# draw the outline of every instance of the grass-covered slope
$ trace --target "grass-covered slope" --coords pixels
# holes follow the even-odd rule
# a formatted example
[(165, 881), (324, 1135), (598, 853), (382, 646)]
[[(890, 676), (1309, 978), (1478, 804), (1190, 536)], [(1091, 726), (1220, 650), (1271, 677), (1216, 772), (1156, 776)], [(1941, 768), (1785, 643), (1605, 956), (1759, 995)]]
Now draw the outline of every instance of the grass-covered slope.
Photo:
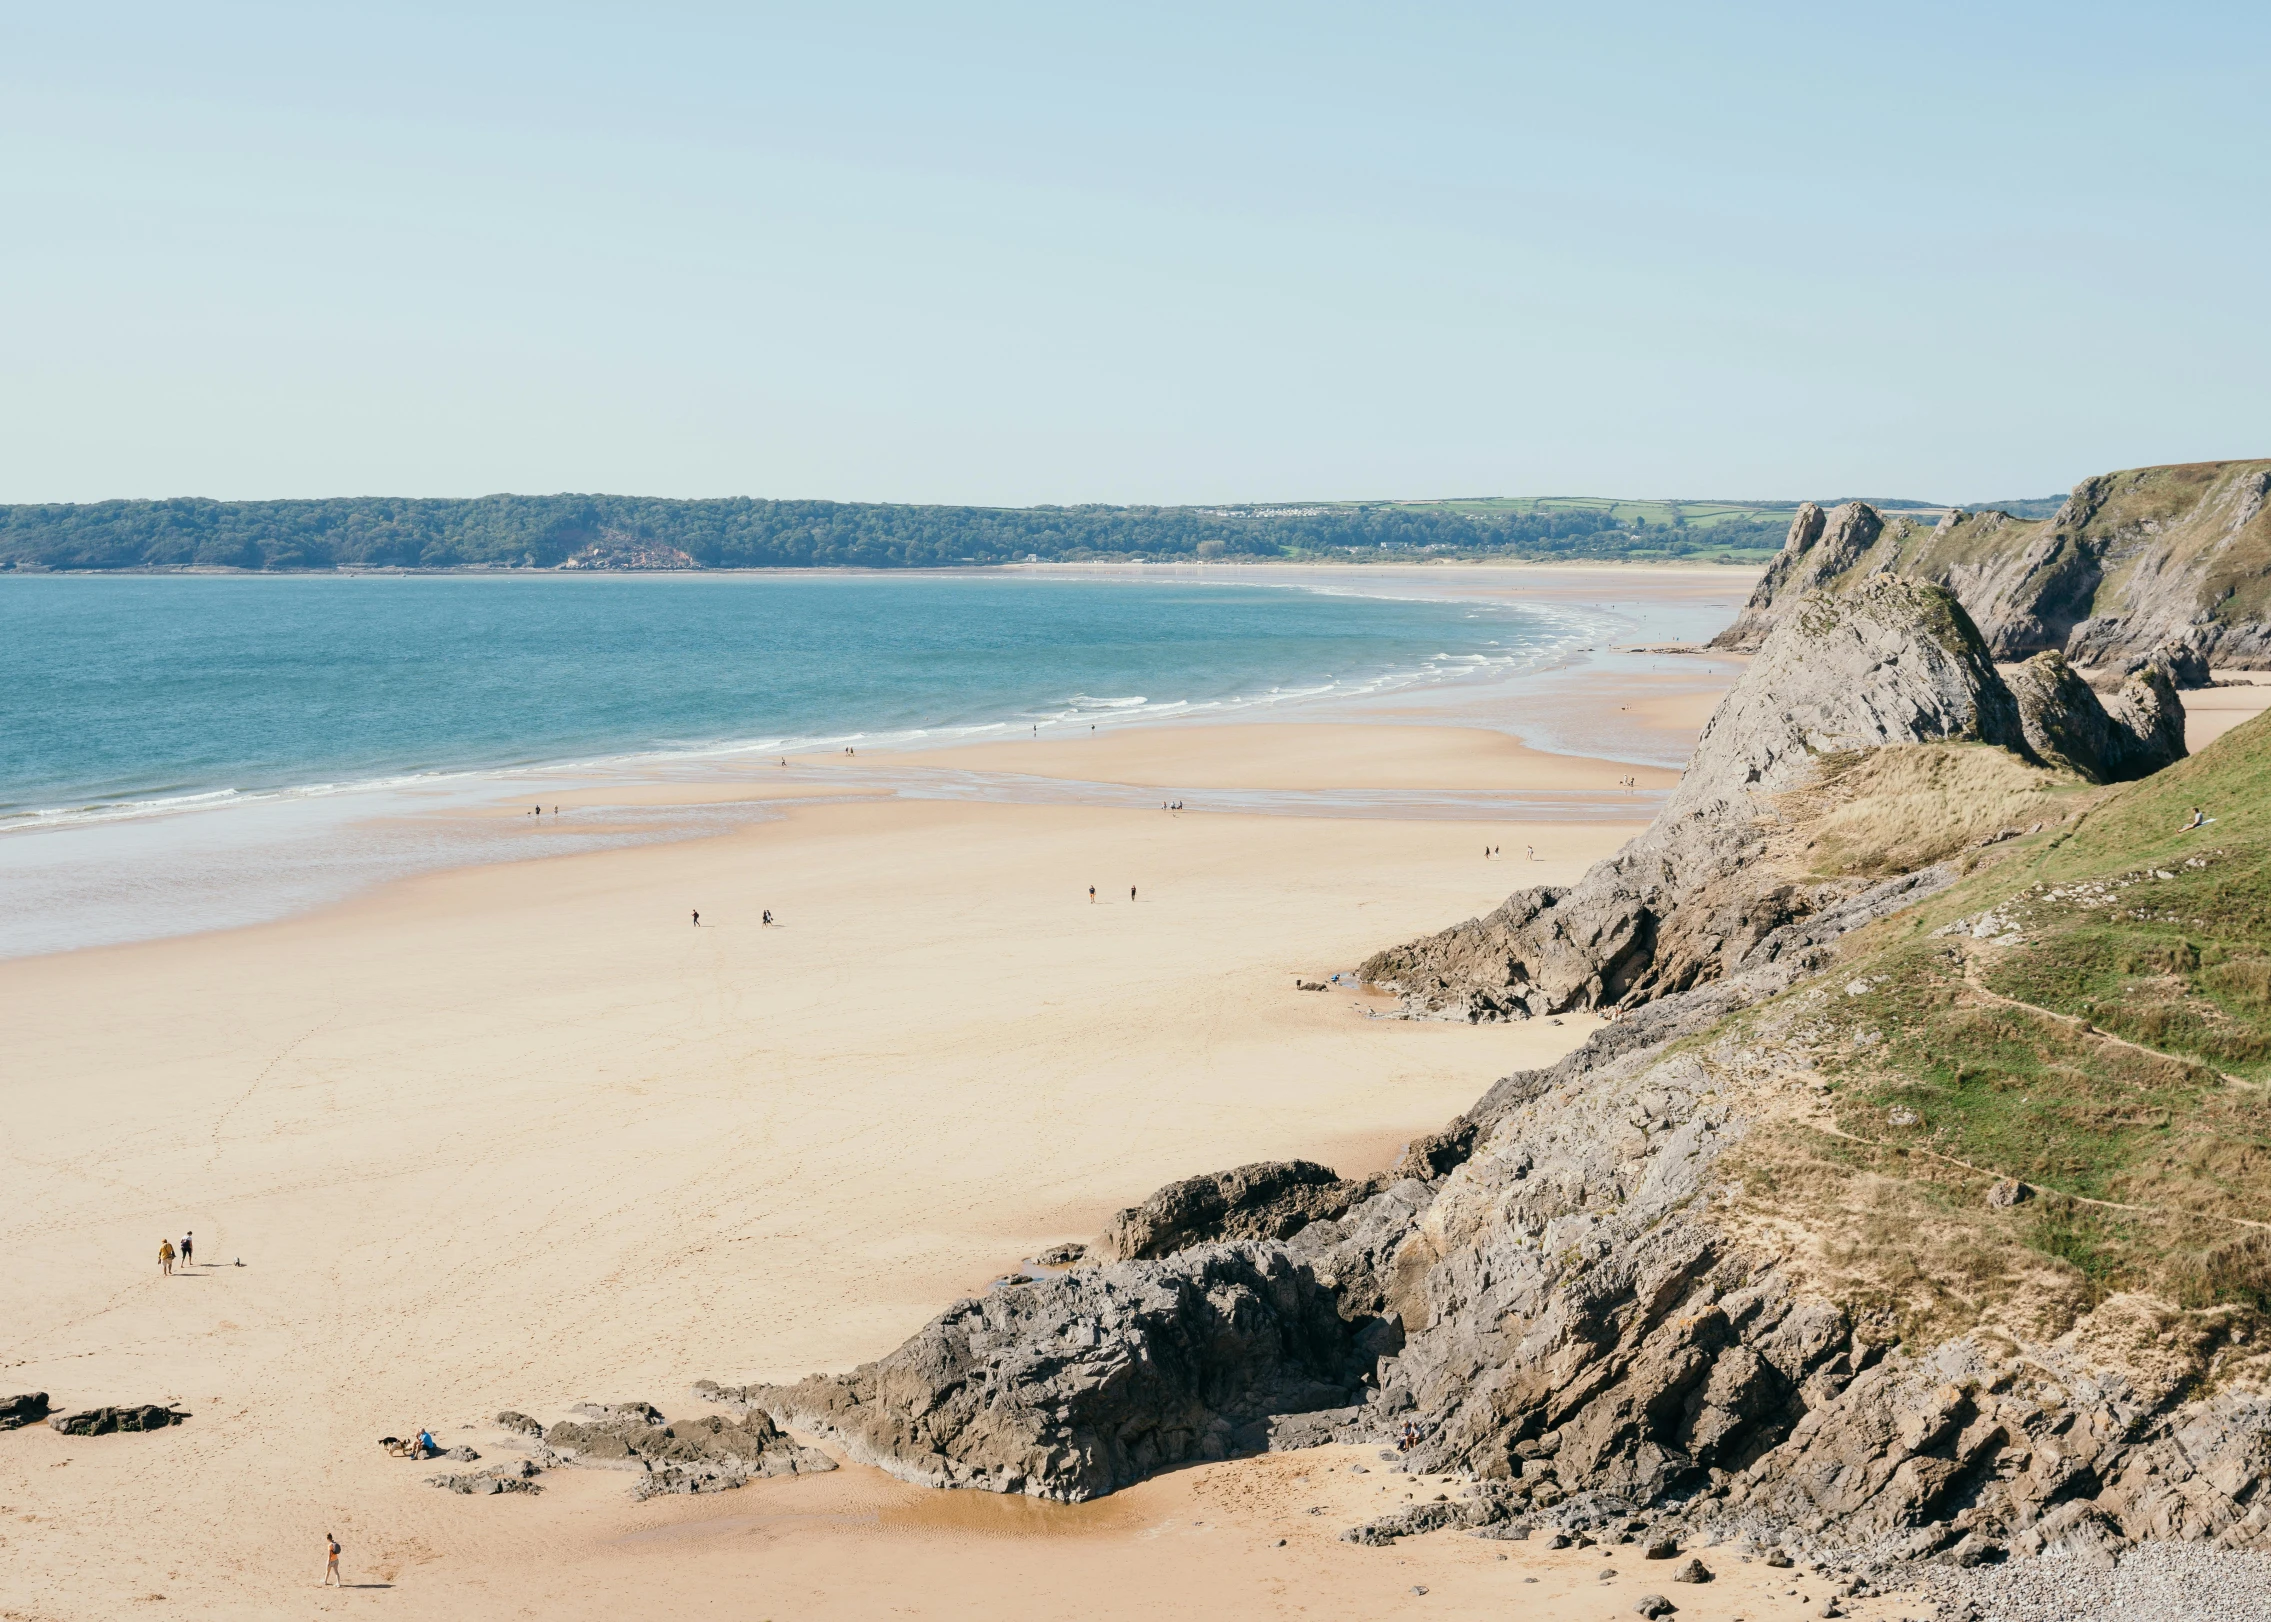
[[(1926, 1339), (1983, 1324), (2031, 1337), (2055, 1335), (2110, 1291), (2142, 1292), (2181, 1307), (2271, 1310), (2271, 742), (2271, 715), (2237, 728), (2199, 755), (2134, 785), (2088, 794), (2089, 807), (2038, 834), (1991, 847), (1972, 876), (1931, 902), (1852, 938), (1830, 982), (1755, 1011), (1743, 1021), (1814, 1096), (1763, 1122), (1731, 1164), (1750, 1218), (1793, 1245), (1824, 1287), (1854, 1308)], [(2033, 1196), (2003, 1207), (1986, 1197), (2005, 1178), (2029, 1184)], [(2185, 832), (2193, 806), (2216, 820)]]

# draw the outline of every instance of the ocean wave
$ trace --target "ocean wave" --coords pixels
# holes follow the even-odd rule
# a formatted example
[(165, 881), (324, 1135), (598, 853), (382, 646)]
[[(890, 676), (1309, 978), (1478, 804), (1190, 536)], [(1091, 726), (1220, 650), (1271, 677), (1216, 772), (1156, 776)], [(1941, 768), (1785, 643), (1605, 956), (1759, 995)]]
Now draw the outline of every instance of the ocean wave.
[[(1564, 666), (1599, 642), (1609, 617), (1561, 605), (1491, 602), (1476, 605), (1492, 615), (1518, 614), (1536, 633), (1516, 648), (1492, 641), (1489, 652), (1438, 652), (1305, 683), (1288, 682), (1213, 698), (1157, 698), (1141, 694), (1097, 696), (1080, 692), (1012, 719), (991, 718), (890, 728), (862, 727), (705, 740), (677, 739), (599, 755), (403, 770), (273, 787), (226, 787), (175, 794), (128, 795), (24, 811), (0, 810), (0, 836), (351, 795), (377, 795), (413, 788), (473, 788), (591, 776), (613, 778), (753, 757), (919, 748), (938, 749), (1013, 734), (1148, 724), (1171, 719), (1224, 720), (1301, 704), (1368, 699), (1410, 688), (1540, 673)], [(1441, 594), (1354, 589), (1326, 582), (1237, 582), (1241, 585), (1394, 601), (1445, 601)]]

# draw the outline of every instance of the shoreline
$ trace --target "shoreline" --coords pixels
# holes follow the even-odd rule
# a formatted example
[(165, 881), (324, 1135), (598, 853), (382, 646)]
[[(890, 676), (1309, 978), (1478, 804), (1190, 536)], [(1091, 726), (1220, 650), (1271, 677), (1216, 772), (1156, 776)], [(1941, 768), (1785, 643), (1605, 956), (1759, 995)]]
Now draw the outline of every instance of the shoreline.
[[(1298, 1155), (1357, 1170), (1470, 1104), (1492, 1077), (1574, 1046), (1592, 1021), (1501, 1028), (1364, 1020), (1351, 997), (1296, 992), (1293, 977), (1345, 968), (1379, 944), (1492, 905), (1519, 880), (1566, 882), (1633, 825), (1569, 823), (1520, 828), (900, 800), (811, 802), (711, 839), (427, 874), (273, 925), (0, 964), (21, 1197), (0, 1221), (22, 1268), (9, 1378), (66, 1406), (173, 1400), (196, 1417), (167, 1433), (86, 1439), (20, 1431), (0, 1438), (0, 1498), (38, 1516), (14, 1527), (0, 1603), (38, 1615), (105, 1616), (146, 1591), (199, 1618), (298, 1614), (273, 1584), (314, 1529), (337, 1528), (362, 1571), (480, 1616), (557, 1587), (562, 1539), (581, 1578), (547, 1604), (568, 1619), (620, 1609), (623, 1538), (736, 1510), (805, 1519), (800, 1497), (629, 1503), (617, 1473), (551, 1471), (543, 1499), (465, 1499), (420, 1486), (425, 1470), (382, 1458), (371, 1439), (418, 1422), (497, 1457), (488, 1415), (642, 1396), (684, 1416), (689, 1379), (782, 1378), (879, 1355), (945, 1305), (1050, 1242), (1092, 1238), (1114, 1209), (1195, 1168)], [(691, 1604), (737, 1581), (705, 1544), (635, 1568), (672, 1603)], [(146, 1262), (156, 1233), (194, 1229), (205, 1267), (164, 1280)], [(227, 1560), (185, 1563), (131, 1532), (153, 1520)], [(1478, 856), (1482, 841), (1528, 836), (1546, 858), (1517, 872)], [(909, 1547), (965, 1557), (971, 1545), (919, 1533)]]
[[(823, 750), (762, 740), (497, 768), (474, 767), (247, 792), (223, 789), (0, 828), (0, 879), (17, 903), (0, 925), (0, 960), (258, 924), (333, 905), (400, 877), (576, 848), (661, 844), (714, 835), (813, 795), (843, 794), (1134, 807), (1145, 803), (1127, 772), (1042, 765), (1025, 740), (1181, 738), (1174, 746), (1232, 760), (1235, 740), (1333, 729), (1340, 759), (1374, 766), (1356, 773), (1284, 769), (1261, 778), (1213, 768), (1163, 779), (1186, 789), (1221, 789), (1207, 809), (1253, 815), (1511, 820), (1646, 816), (1738, 660), (1618, 651), (1596, 642), (1579, 652), (1544, 647), (1508, 669), (1409, 675), (1380, 689), (1258, 697), (1236, 704), (1058, 716), (1022, 733), (1014, 720), (873, 736), (853, 731)], [(1711, 591), (1656, 587), (1610, 605), (1598, 570), (1560, 568), (1550, 590), (1493, 571), (1482, 581), (1382, 568), (1363, 583), (1467, 601), (1512, 600), (1645, 634), (1710, 617)], [(1414, 739), (1439, 730), (1504, 759), (1496, 772), (1478, 776), (1453, 752)], [(513, 823), (534, 802), (564, 808), (562, 821)], [(1239, 583), (1238, 567), (1209, 565), (1210, 577)], [(1308, 573), (1317, 588), (1332, 585), (1327, 568)], [(1376, 763), (1405, 760), (1400, 776)]]

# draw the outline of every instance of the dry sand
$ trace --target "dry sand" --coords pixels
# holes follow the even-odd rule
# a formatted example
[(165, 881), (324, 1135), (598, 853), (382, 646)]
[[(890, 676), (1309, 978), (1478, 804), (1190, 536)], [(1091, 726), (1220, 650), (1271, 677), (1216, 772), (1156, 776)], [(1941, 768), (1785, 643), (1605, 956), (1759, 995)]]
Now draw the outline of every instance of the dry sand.
[[(1633, 831), (1629, 825), (1492, 826), (887, 801), (785, 806), (783, 817), (718, 839), (432, 875), (310, 917), (243, 931), (0, 965), (9, 1197), (0, 1215), (9, 1267), (0, 1391), (46, 1389), (60, 1407), (173, 1400), (195, 1417), (165, 1433), (68, 1440), (42, 1427), (0, 1435), (0, 1614), (8, 1618), (399, 1616), (1090, 1616), (1351, 1614), (1604, 1616), (1629, 1612), (1631, 1580), (1594, 1593), (1602, 1560), (1438, 1536), (1384, 1552), (1338, 1545), (1338, 1529), (1412, 1487), (1318, 1453), (1182, 1471), (1092, 1507), (920, 1492), (864, 1469), (639, 1507), (611, 1472), (550, 1472), (544, 1496), (466, 1499), (419, 1485), (432, 1468), (384, 1458), (373, 1439), (423, 1424), (499, 1456), (493, 1413), (639, 1396), (686, 1415), (692, 1378), (787, 1378), (881, 1354), (947, 1302), (1051, 1241), (1093, 1235), (1110, 1211), (1173, 1177), (1264, 1156), (1305, 1155), (1363, 1172), (1470, 1102), (1494, 1076), (1573, 1046), (1587, 1021), (1487, 1029), (1363, 1020), (1352, 997), (1296, 993), (1291, 980), (1491, 906), (1515, 883), (1568, 879)], [(1681, 1594), (1683, 1618), (1737, 1615), (1752, 1590), (1736, 1582)], [(197, 1233), (194, 1275), (159, 1278), (158, 1239)], [(348, 1550), (346, 1592), (317, 1589), (326, 1529)], [(1449, 735), (1432, 773), (1453, 788), (1475, 739)], [(1485, 864), (1482, 843), (1536, 844), (1548, 861)]]
[(2181, 693), (2186, 713), (2185, 735), (2188, 749), (2196, 753), (2234, 727), (2271, 707), (2271, 677), (2261, 672), (2216, 671), (2218, 682), (2231, 684)]

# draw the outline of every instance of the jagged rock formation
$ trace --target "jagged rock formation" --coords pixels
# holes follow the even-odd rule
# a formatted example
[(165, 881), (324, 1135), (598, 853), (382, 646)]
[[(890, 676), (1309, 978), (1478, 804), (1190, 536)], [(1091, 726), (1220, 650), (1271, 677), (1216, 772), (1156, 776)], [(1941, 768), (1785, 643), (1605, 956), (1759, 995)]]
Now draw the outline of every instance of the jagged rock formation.
[(1331, 1169), (1308, 1161), (1262, 1162), (1168, 1184), (1139, 1205), (1118, 1212), (1096, 1246), (1100, 1257), (1123, 1260), (1156, 1259), (1189, 1246), (1199, 1234), (1210, 1240), (1260, 1240), (1284, 1238), (1311, 1222), (1332, 1218), (1402, 1180), (1434, 1178), (1464, 1158), (1471, 1145), (1472, 1127), (1455, 1126), (1414, 1140), (1394, 1169), (1363, 1179), (1344, 1179)]
[(1339, 1214), (1359, 1196), (1360, 1185), (1345, 1183), (1334, 1171), (1312, 1161), (1258, 1163), (1167, 1185), (1138, 1206), (1119, 1212), (1097, 1245), (1106, 1255), (1122, 1260), (1157, 1258), (1184, 1247), (1199, 1232), (1224, 1239), (1271, 1239), (1284, 1237), (1312, 1219)]
[(48, 1394), (43, 1392), (19, 1394), (0, 1400), (0, 1430), (13, 1429), (36, 1423), (47, 1417), (49, 1406)]
[(2184, 711), (2172, 675), (2164, 662), (2150, 660), (2128, 675), (2111, 701), (2104, 701), (2059, 653), (2046, 650), (2017, 667), (2004, 678), (2019, 707), (2027, 745), (2040, 760), (2095, 782), (2125, 781), (2148, 774), (2184, 757)]
[(532, 1460), (523, 1459), (489, 1467), (479, 1472), (445, 1473), (426, 1478), (427, 1485), (463, 1495), (491, 1495), (505, 1493), (539, 1494), (545, 1489), (533, 1479), (541, 1470)]
[(1852, 502), (1826, 513), (1810, 504), (1800, 509), (1784, 545), (1739, 618), (1713, 645), (1743, 651), (1759, 648), (1779, 616), (1805, 592), (1847, 590), (1888, 572), (1945, 586), (1963, 602), (1998, 659), (2017, 660), (2046, 650), (2063, 652), (2075, 664), (2133, 669), (2137, 661), (2163, 653), (2180, 685), (2200, 685), (2206, 661), (2249, 668), (2271, 667), (2271, 462), (2249, 461), (2137, 469), (2084, 480), (2052, 519), (2029, 523), (1999, 512), (1951, 512), (1933, 529)]
[(696, 1387), (713, 1400), (836, 1439), (851, 1457), (923, 1485), (969, 1487), (1077, 1502), (1107, 1493), (1175, 1464), (1224, 1457), (1242, 1445), (1261, 1446), (1270, 1416), (1347, 1405), (1360, 1394), (1360, 1372), (1378, 1352), (1360, 1325), (1343, 1321), (1329, 1292), (1279, 1246), (1217, 1242), (1161, 1259), (1087, 1268), (958, 1303), (893, 1353), (840, 1377), (813, 1376), (793, 1386)]
[[(650, 1403), (579, 1404), (577, 1419), (560, 1421), (543, 1430), (541, 1459), (547, 1463), (635, 1471), (634, 1498), (731, 1490), (761, 1477), (831, 1471), (835, 1463), (819, 1450), (798, 1445), (761, 1412), (730, 1419), (713, 1415), (668, 1422)], [(487, 1475), (440, 1483), (458, 1491), (532, 1490), (521, 1487), (456, 1486), (454, 1481), (494, 1479)]]
[(46, 1421), (54, 1430), (67, 1435), (87, 1436), (160, 1430), (186, 1421), (190, 1415), (158, 1403), (108, 1406), (53, 1416)]
[[(2044, 1080), (2108, 1062), (2107, 1034), (2080, 1016), (2036, 1008), (2007, 1030), (1965, 942), (2002, 953), (2070, 908), (2090, 923), (2161, 915), (2126, 890), (2156, 884), (2203, 910), (2218, 882), (2259, 922), (2249, 862), (2197, 845), (2118, 879), (1989, 891), (1987, 910), (1931, 931), (1862, 931), (1956, 883), (1955, 863), (1792, 898), (1759, 889), (1762, 799), (1801, 781), (1819, 754), (1950, 738), (2109, 764), (2109, 743), (2055, 661), (2038, 664), (2015, 698), (1949, 594), (1889, 576), (1790, 614), (1715, 721), (1665, 819), (1569, 893), (1545, 895), (1495, 937), (1583, 956), (1588, 938), (1628, 943), (1593, 959), (1593, 991), (1639, 989), (1625, 1016), (1552, 1067), (1510, 1075), (1380, 1177), (1344, 1180), (1309, 1162), (1265, 1163), (1173, 1185), (1115, 1218), (1108, 1246), (1125, 1259), (959, 1303), (893, 1354), (846, 1376), (704, 1394), (838, 1437), (853, 1455), (916, 1481), (1077, 1500), (1113, 1490), (1161, 1467), (1248, 1448), (1417, 1433), (1412, 1467), (1470, 1474), (1466, 1499), (1411, 1506), (1345, 1536), (1365, 1545), (1450, 1527), (1509, 1537), (1549, 1523), (1651, 1535), (1649, 1553), (1678, 1553), (1677, 1529), (1870, 1546), (1871, 1559), (1944, 1554), (1959, 1563), (2059, 1548), (2094, 1558), (2133, 1539), (2174, 1538), (2253, 1546), (2271, 1529), (2271, 1238), (2207, 1183), (2187, 1184), (2181, 1210), (2060, 1194), (1941, 1150), (1961, 1124), (1966, 1068), (1925, 1088), (1880, 1056), (1908, 1042), (1939, 1064), (1944, 1039), (2007, 1045)], [(2135, 1293), (2066, 1296), (2041, 1334), (2020, 1308), (1933, 1331), (1880, 1289), (1828, 1287), (1844, 1214), (1834, 1191), (1793, 1206), (1758, 1192), (1784, 1174), (1842, 1191), (1874, 1176), (1897, 1223), (1960, 1208), (1972, 1242), (2011, 1249), (2044, 1208), (2214, 1228), (2220, 1279), (2189, 1311)], [(2261, 1139), (2255, 1094), (2195, 1062), (2125, 1044), (2150, 1088), (2198, 1087), (2230, 1136), (2162, 1139), (2140, 1175), (2231, 1144), (2228, 1177)], [(2203, 776), (2183, 767), (2126, 820), (2100, 800), (2100, 848), (2130, 855), (2148, 827), (2167, 841)], [(2072, 1092), (2059, 1130), (2093, 1110), (2127, 1116), (2138, 1088), (2116, 1075), (2102, 1093)], [(2203, 970), (2236, 987), (2271, 986), (2271, 957), (2219, 958)], [(1738, 899), (1779, 922), (1738, 935), (1716, 924)], [(1935, 1165), (1931, 1201), (1893, 1170), (1914, 1155)], [(1714, 863), (1707, 885), (1682, 878), (1687, 861)], [(2224, 758), (2260, 759), (2244, 736)]]
[[(1520, 890), (1490, 915), (1371, 957), (1359, 970), (1361, 978), (1401, 993), (1407, 1014), (1481, 1022), (1605, 1006), (1625, 1008), (1755, 964), (1775, 931), (1856, 893), (1852, 881), (1815, 882), (1770, 857), (1780, 819), (1774, 799), (1809, 782), (1822, 759), (1896, 743), (1965, 741), (1996, 745), (2032, 759), (2030, 728), (2086, 754), (2094, 770), (2117, 759), (2125, 770), (2148, 757), (2152, 746), (2130, 735), (2080, 682), (2030, 684), (2024, 707), (1998, 675), (1978, 633), (1951, 594), (1938, 588), (1884, 575), (1842, 596), (1815, 594), (1778, 622), (1750, 668), (1704, 728), (1681, 784), (1648, 830), (1570, 887)], [(2174, 709), (2181, 748), (2181, 705), (2161, 677), (2133, 681), (2139, 712), (2149, 703)]]

